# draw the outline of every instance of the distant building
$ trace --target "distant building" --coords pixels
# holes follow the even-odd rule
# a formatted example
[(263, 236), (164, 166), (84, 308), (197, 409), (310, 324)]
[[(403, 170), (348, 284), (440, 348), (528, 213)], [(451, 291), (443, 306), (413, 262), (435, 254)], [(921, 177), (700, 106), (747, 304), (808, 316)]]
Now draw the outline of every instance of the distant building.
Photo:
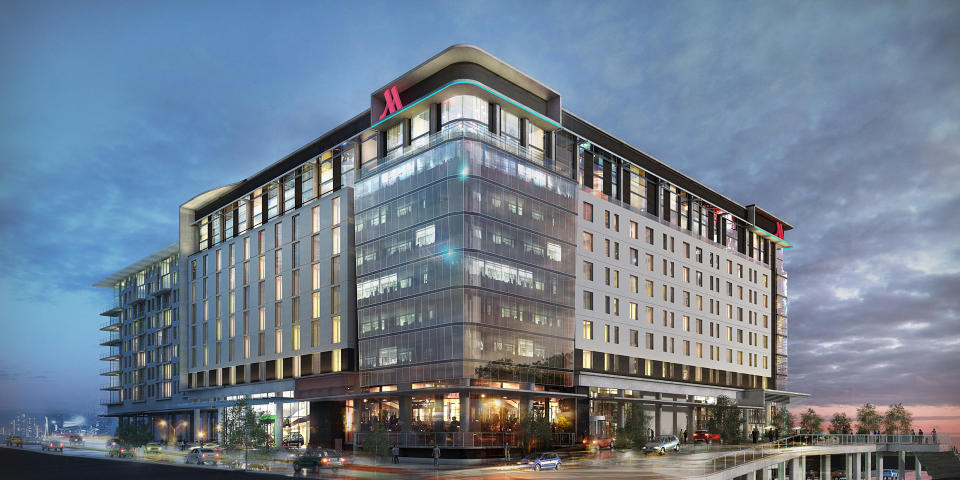
[(744, 429), (767, 427), (771, 405), (788, 402), (787, 382), (787, 297), (783, 255), (788, 222), (754, 205), (741, 205), (562, 108), (560, 93), (474, 46), (453, 46), (373, 92), (366, 111), (242, 181), (205, 192), (181, 205), (179, 243), (97, 284), (115, 289), (116, 303), (103, 312), (111, 318), (105, 359), (111, 363), (109, 415), (147, 419), (156, 426), (191, 421), (190, 439), (213, 436), (223, 408), (244, 396), (254, 403), (277, 440), (297, 431), (313, 444), (354, 444), (378, 422), (403, 446), (415, 449), (436, 443), (470, 454), (511, 441), (519, 418), (532, 412), (546, 416), (554, 426), (556, 445), (579, 443), (588, 435), (614, 433), (629, 408), (642, 408), (653, 418), (655, 434), (690, 432), (704, 424), (706, 407), (723, 394), (736, 399), (748, 414)]

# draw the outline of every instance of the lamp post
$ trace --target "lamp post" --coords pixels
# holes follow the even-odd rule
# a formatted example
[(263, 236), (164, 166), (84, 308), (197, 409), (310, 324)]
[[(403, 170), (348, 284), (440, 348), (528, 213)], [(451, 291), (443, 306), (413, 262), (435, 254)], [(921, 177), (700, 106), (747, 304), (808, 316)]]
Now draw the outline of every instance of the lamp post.
[[(169, 427), (166, 421), (165, 420), (161, 420), (158, 422), (161, 427), (167, 427), (166, 429), (166, 433), (169, 433), (170, 431)], [(166, 445), (169, 441), (169, 437), (167, 437), (165, 442), (164, 442)]]

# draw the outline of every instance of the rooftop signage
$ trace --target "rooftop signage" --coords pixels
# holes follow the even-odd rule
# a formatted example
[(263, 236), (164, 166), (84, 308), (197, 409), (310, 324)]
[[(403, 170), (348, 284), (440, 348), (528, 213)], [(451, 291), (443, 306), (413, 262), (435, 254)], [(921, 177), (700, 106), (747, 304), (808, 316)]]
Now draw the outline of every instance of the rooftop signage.
[(395, 113), (403, 108), (396, 85), (394, 85), (389, 88), (384, 90), (383, 94), (385, 101), (385, 107), (379, 118), (381, 120), (385, 118), (389, 114)]

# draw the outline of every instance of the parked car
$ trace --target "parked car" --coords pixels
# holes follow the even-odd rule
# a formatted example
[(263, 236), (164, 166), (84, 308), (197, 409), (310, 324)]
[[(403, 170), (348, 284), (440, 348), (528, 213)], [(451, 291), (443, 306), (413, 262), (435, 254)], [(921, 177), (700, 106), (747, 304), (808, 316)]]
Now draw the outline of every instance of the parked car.
[(720, 442), (720, 435), (715, 433), (711, 433), (706, 430), (696, 430), (693, 436), (694, 443), (702, 442), (704, 443), (711, 444), (715, 441)]
[(185, 461), (186, 464), (208, 465), (216, 465), (220, 460), (221, 456), (219, 452), (213, 449), (198, 447), (193, 447), (186, 456)]
[(56, 451), (63, 452), (63, 441), (56, 439), (49, 439), (41, 442), (41, 451)]
[(21, 436), (14, 435), (7, 437), (6, 442), (6, 446), (10, 447), (15, 446), (19, 447), (23, 447), (23, 440)]
[(680, 452), (680, 443), (678, 437), (674, 435), (662, 435), (646, 443), (643, 448), (644, 454), (657, 453), (661, 455), (665, 454), (667, 450), (672, 450), (676, 452)]
[(894, 469), (884, 469), (883, 472), (883, 480), (897, 480), (898, 478), (898, 470)]
[(144, 448), (144, 454), (148, 456), (158, 456), (162, 454), (163, 448), (162, 444), (156, 442), (152, 442), (147, 444)]
[(114, 439), (108, 441), (108, 454), (112, 459), (113, 457), (120, 458), (132, 458), (135, 454), (136, 448), (125, 445), (120, 443)]
[(562, 462), (558, 454), (554, 452), (545, 452), (547, 453), (533, 454), (520, 460), (519, 464), (530, 466), (533, 470), (538, 471), (545, 468), (551, 468), (555, 470), (560, 470)]
[(589, 450), (595, 449), (608, 448), (613, 448), (613, 439), (604, 435), (591, 434), (583, 441), (584, 447)]
[(291, 434), (284, 438), (282, 442), (282, 446), (287, 447), (299, 447), (303, 446), (304, 442), (303, 436), (298, 432), (296, 432)]
[(320, 448), (322, 449), (312, 449), (308, 450), (298, 457), (293, 463), (294, 473), (298, 474), (309, 471), (315, 473), (319, 472), (322, 469), (330, 468), (335, 469), (343, 466), (347, 463), (347, 459), (337, 450)]
[(69, 446), (72, 447), (79, 447), (84, 445), (84, 441), (81, 435), (71, 435), (69, 438)]

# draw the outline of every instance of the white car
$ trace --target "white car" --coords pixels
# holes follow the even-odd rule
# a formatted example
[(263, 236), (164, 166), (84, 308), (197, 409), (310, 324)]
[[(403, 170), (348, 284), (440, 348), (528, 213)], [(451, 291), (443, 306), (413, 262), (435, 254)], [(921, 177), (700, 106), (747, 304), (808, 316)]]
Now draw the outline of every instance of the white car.
[(661, 455), (665, 454), (667, 450), (672, 450), (676, 452), (680, 452), (680, 443), (678, 437), (674, 435), (662, 435), (650, 441), (645, 444), (642, 451), (646, 454), (651, 453), (656, 453)]
[(217, 465), (220, 460), (220, 453), (212, 449), (207, 448), (195, 447), (186, 455), (185, 462), (187, 464), (192, 464), (203, 465), (207, 464), (212, 465)]

